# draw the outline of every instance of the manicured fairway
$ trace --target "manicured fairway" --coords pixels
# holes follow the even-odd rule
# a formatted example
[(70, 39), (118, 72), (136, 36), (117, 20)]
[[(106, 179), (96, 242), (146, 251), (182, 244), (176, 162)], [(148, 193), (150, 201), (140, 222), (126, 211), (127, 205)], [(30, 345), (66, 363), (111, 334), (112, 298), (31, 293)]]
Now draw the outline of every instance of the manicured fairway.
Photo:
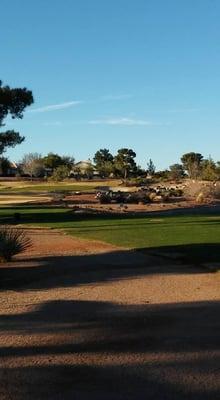
[(21, 215), (20, 224), (64, 229), (70, 234), (78, 237), (102, 241), (127, 248), (144, 249), (147, 251), (165, 251), (169, 254), (172, 252), (179, 252), (194, 260), (220, 260), (220, 215), (198, 215), (176, 216), (158, 216), (158, 215), (146, 217), (112, 216), (94, 216), (76, 215), (72, 212), (63, 208), (36, 208), (32, 207), (8, 208), (0, 208), (0, 223), (11, 223), (15, 222), (13, 216), (18, 211)]

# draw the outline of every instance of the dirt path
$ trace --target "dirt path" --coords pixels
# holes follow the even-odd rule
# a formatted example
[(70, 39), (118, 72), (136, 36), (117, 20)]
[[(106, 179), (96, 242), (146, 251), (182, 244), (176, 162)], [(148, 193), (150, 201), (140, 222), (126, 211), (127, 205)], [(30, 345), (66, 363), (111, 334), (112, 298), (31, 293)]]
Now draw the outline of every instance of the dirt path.
[(28, 260), (28, 254), (11, 266), (3, 265), (0, 270), (2, 287), (0, 294), (1, 307), (0, 330), (0, 400), (33, 400), (138, 399), (175, 400), (216, 399), (219, 388), (219, 282), (219, 274), (207, 273), (188, 266), (170, 265), (160, 260), (103, 244), (71, 238), (55, 231), (30, 231), (34, 244), (32, 259)]
[[(47, 255), (51, 256), (66, 255), (74, 255), (93, 254), (117, 250), (118, 247), (102, 242), (77, 238), (67, 235), (64, 231), (51, 229), (30, 229), (26, 229), (28, 235), (31, 239), (32, 243), (32, 247), (24, 253), (25, 257), (31, 257), (39, 255), (40, 257)], [(17, 258), (24, 257), (22, 255)]]

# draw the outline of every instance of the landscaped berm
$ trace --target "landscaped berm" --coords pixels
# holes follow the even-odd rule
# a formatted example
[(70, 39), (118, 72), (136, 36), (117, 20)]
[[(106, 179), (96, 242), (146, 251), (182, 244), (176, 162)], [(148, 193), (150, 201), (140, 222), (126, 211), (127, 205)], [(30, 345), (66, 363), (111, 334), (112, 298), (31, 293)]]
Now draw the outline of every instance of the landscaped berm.
[[(103, 399), (200, 400), (214, 400), (218, 398), (219, 388), (219, 288), (220, 278), (218, 270), (220, 258), (220, 212), (218, 204), (197, 205), (190, 203), (167, 203), (160, 206), (150, 204), (122, 209), (114, 204), (100, 207), (89, 194), (81, 194), (62, 201), (51, 200), (28, 202), (15, 204), (6, 202), (0, 209), (0, 224), (6, 230), (21, 232), (29, 241), (23, 252), (14, 255), (11, 262), (3, 262), (0, 266), (1, 303), (0, 334), (1, 367), (0, 372), (0, 400), (42, 400)], [(26, 193), (30, 201), (33, 194)]]

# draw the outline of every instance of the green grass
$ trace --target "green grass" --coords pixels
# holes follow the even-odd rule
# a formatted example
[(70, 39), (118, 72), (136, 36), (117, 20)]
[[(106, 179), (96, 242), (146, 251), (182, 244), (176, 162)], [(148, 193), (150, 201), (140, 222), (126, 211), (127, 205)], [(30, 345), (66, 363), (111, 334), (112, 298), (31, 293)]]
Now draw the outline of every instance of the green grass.
[(145, 251), (157, 252), (162, 250), (168, 254), (174, 252), (178, 252), (191, 259), (197, 261), (202, 261), (211, 260), (220, 261), (220, 215), (202, 215), (174, 216), (135, 217), (121, 216), (84, 216), (76, 215), (67, 209), (61, 208), (36, 208), (32, 206), (27, 207), (6, 208), (0, 208), (0, 223), (13, 223), (13, 215), (16, 211), (21, 213), (21, 224), (64, 229), (70, 234), (82, 238), (97, 240), (128, 248), (141, 249)]

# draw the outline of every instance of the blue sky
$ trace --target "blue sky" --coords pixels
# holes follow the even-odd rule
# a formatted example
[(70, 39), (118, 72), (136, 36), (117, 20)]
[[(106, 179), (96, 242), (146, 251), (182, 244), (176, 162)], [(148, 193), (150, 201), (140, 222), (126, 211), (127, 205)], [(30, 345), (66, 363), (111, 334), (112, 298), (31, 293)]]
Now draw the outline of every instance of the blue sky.
[(1, 50), (0, 79), (12, 86), (27, 87), (33, 91), (35, 104), (25, 112), (23, 121), (8, 121), (7, 128), (18, 130), (27, 138), (23, 144), (6, 152), (12, 160), (19, 160), (25, 152), (38, 152), (44, 154), (50, 151), (75, 156), (76, 160), (92, 158), (98, 148), (108, 148), (114, 153), (121, 147), (131, 147), (137, 152), (137, 162), (146, 168), (147, 159), (152, 158), (158, 169), (167, 167), (178, 160), (183, 153), (190, 151), (200, 152), (207, 157), (211, 154), (215, 160), (220, 160), (220, 115), (219, 111), (220, 93), (220, 4), (218, 0), (37, 0), (1, 0), (1, 28), (0, 44)]

